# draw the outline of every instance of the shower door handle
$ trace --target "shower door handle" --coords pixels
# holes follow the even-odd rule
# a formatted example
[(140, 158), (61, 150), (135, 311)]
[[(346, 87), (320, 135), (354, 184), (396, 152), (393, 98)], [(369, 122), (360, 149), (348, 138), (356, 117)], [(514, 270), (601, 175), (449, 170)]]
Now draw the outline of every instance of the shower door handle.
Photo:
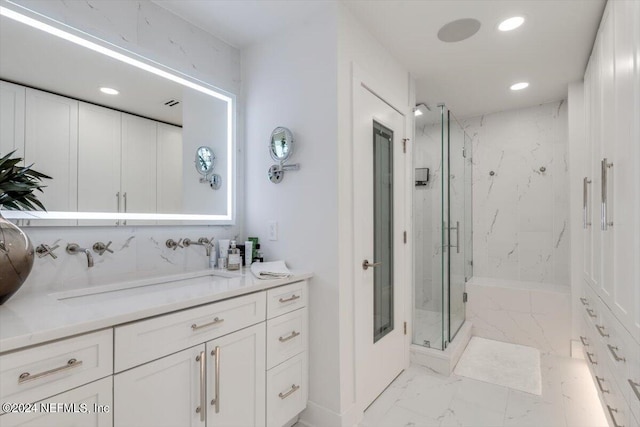
[(460, 253), (460, 237), (459, 233), (460, 229), (460, 225), (459, 221), (456, 221), (456, 227), (450, 227), (450, 230), (456, 230), (456, 245), (450, 245), (451, 248), (455, 247), (457, 253)]
[(370, 267), (376, 267), (382, 265), (382, 262), (378, 262), (368, 263), (370, 262), (366, 259), (362, 262), (362, 266), (363, 270), (366, 270)]

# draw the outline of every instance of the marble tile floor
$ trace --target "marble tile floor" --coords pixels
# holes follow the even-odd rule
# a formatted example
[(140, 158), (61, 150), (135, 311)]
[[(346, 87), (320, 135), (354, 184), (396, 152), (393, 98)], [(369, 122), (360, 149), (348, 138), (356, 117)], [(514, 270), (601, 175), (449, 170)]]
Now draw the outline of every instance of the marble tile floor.
[(412, 365), (393, 382), (366, 411), (360, 427), (446, 427), (450, 426), (493, 427), (608, 427), (607, 421), (599, 401), (595, 387), (584, 360), (552, 355), (541, 355), (542, 383), (542, 395), (539, 396), (455, 375), (445, 377), (423, 367)]

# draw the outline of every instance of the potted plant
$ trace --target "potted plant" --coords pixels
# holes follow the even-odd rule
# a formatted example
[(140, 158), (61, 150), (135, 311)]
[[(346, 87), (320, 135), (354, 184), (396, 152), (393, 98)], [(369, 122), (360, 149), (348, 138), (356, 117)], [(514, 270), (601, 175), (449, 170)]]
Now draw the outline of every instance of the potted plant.
[(3, 218), (1, 209), (10, 210), (35, 210), (39, 209), (46, 210), (42, 203), (38, 199), (34, 191), (42, 192), (44, 179), (51, 179), (51, 177), (32, 169), (32, 165), (24, 167), (18, 166), (24, 159), (16, 157), (10, 157), (16, 152), (14, 151), (0, 158), (0, 305), (10, 298), (20, 287), (24, 282), (32, 269), (34, 258), (34, 252), (32, 244), (29, 238), (20, 228)]

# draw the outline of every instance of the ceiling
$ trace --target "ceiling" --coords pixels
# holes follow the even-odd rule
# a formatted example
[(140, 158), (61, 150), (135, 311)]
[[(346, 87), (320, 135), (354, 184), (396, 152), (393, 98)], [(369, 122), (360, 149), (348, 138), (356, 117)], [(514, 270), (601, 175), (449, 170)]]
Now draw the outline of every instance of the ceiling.
[[(444, 102), (459, 117), (464, 117), (534, 105), (566, 98), (567, 84), (582, 78), (606, 0), (342, 0), (355, 17), (416, 77), (417, 101), (433, 105)], [(293, 1), (273, 0), (154, 0), (158, 4), (240, 49), (255, 43), (320, 13), (331, 2), (322, 0)], [(437, 38), (438, 30), (447, 23), (462, 18), (474, 18), (482, 23), (480, 30), (469, 39), (454, 43), (444, 43)], [(514, 31), (503, 33), (496, 29), (501, 20), (518, 15), (526, 17), (524, 25)], [(529, 88), (518, 92), (509, 91), (509, 85), (520, 81), (529, 81)]]

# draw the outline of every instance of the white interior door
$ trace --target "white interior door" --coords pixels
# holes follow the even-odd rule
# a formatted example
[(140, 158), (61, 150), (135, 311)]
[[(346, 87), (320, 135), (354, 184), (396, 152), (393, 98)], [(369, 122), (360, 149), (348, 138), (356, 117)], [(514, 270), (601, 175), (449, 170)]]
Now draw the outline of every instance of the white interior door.
[(356, 352), (357, 403), (364, 409), (384, 390), (403, 369), (405, 364), (404, 331), (404, 268), (405, 246), (404, 241), (405, 197), (403, 140), (405, 136), (405, 117), (359, 83), (354, 90), (354, 245), (355, 256)]

